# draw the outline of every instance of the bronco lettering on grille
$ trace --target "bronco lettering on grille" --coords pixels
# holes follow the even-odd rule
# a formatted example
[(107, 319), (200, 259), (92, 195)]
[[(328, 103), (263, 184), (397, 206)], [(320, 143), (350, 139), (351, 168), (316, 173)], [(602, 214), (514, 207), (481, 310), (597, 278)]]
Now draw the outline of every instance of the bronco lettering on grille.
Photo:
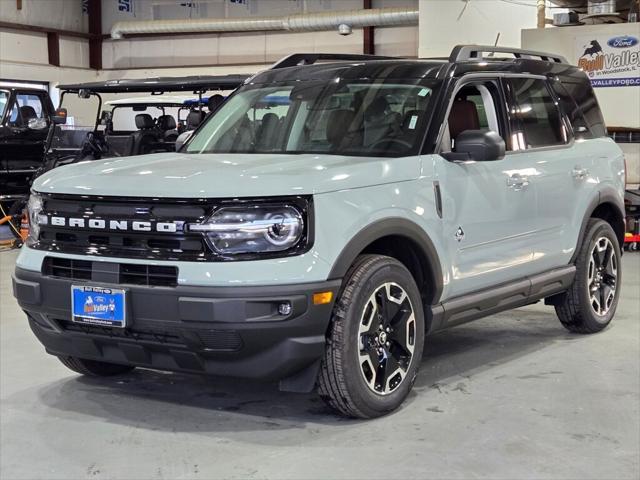
[(182, 230), (184, 226), (184, 222), (180, 221), (169, 222), (116, 220), (71, 218), (56, 216), (47, 217), (42, 215), (38, 221), (42, 226), (48, 223), (53, 226), (72, 228), (99, 230), (124, 231), (154, 232), (169, 233), (175, 233)]

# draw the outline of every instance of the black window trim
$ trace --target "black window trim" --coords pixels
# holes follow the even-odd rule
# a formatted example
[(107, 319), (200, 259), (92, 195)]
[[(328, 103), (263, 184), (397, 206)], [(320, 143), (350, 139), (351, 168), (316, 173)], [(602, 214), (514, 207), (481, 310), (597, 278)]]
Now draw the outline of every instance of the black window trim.
[[(443, 137), (448, 123), (448, 119), (457, 93), (466, 86), (472, 84), (491, 82), (495, 82), (498, 89), (499, 98), (496, 107), (496, 114), (498, 118), (498, 122), (502, 127), (506, 136), (509, 137), (511, 133), (509, 121), (506, 110), (507, 106), (507, 100), (505, 88), (501, 79), (506, 74), (498, 73), (473, 73), (462, 76), (455, 84), (447, 101), (447, 107), (436, 138), (434, 154), (439, 155), (443, 153), (442, 144)], [(523, 76), (518, 74), (514, 74), (514, 76)]]
[[(573, 130), (564, 112), (558, 99), (549, 83), (549, 78), (543, 75), (525, 74), (504, 74), (500, 76), (503, 80), (503, 88), (505, 92), (507, 105), (507, 111), (517, 104), (509, 87), (507, 80), (511, 78), (524, 78), (542, 80), (544, 83), (552, 99), (556, 105), (560, 114), (561, 120), (567, 132), (568, 139), (567, 143), (560, 145), (550, 145), (542, 147), (537, 147), (518, 150), (508, 150), (505, 156), (529, 153), (568, 149), (573, 147), (575, 143), (575, 139)], [(508, 118), (509, 132), (511, 136), (511, 118)]]

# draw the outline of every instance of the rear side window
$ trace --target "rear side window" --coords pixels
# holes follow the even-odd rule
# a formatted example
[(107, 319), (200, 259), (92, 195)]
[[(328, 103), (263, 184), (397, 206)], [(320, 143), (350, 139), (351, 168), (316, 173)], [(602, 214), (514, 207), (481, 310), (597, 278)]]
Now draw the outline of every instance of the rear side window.
[(512, 143), (515, 149), (521, 150), (567, 144), (568, 139), (567, 131), (562, 121), (561, 113), (558, 106), (552, 97), (545, 81), (538, 79), (518, 78), (509, 80), (510, 87), (515, 104), (511, 107), (512, 127)]
[[(563, 78), (561, 82), (563, 87), (571, 97), (581, 112), (587, 125), (593, 137), (602, 137), (606, 136), (606, 130), (605, 123), (592, 87), (586, 77), (583, 82), (575, 78), (567, 79)], [(553, 82), (556, 84), (559, 82)], [(554, 85), (554, 89), (557, 90)]]
[(563, 111), (570, 122), (576, 139), (590, 139), (594, 137), (585, 118), (582, 111), (567, 90), (562, 82), (556, 80), (556, 81), (551, 82), (552, 89), (558, 98)]

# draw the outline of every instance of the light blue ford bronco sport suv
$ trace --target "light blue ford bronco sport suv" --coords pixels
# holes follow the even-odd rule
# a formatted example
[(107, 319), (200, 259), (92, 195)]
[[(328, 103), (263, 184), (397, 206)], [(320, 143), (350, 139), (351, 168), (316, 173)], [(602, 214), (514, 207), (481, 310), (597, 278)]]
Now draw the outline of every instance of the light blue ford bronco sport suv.
[(543, 299), (572, 333), (599, 332), (611, 322), (620, 296), (623, 221), (624, 165), (621, 151), (607, 136), (602, 116), (587, 76), (564, 59), (547, 53), (468, 45), (456, 47), (448, 59), (409, 60), (367, 56), (294, 54), (246, 81), (178, 152), (84, 162), (55, 169), (35, 181), (29, 204), (31, 234), (17, 261), (13, 289), (34, 333), (49, 352), (74, 371), (95, 376), (122, 374), (137, 366), (279, 381), (283, 391), (317, 391), (338, 413), (368, 419), (395, 410), (409, 394), (422, 359), (426, 334)]

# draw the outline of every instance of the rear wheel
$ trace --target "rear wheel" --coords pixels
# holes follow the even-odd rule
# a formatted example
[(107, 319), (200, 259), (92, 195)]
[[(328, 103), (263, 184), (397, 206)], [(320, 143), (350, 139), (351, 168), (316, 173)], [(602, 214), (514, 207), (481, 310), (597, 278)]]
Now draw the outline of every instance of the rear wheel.
[(570, 331), (578, 333), (594, 333), (602, 330), (610, 323), (614, 315), (619, 300), (621, 281), (621, 270), (620, 266), (621, 252), (615, 233), (608, 223), (599, 219), (591, 219), (588, 223), (583, 243), (579, 248), (576, 264), (576, 276), (573, 284), (555, 307), (558, 316), (562, 324)]
[(420, 294), (411, 273), (399, 262), (393, 258), (376, 255), (366, 255), (358, 258), (348, 273), (339, 297), (334, 308), (326, 349), (319, 378), (318, 390), (321, 397), (334, 409), (346, 416), (360, 418), (378, 417), (396, 409), (404, 400), (413, 386), (421, 360), (424, 340), (424, 318)]
[(112, 376), (127, 373), (134, 369), (136, 367), (131, 366), (115, 364), (91, 360), (68, 356), (58, 356), (59, 360), (68, 368), (78, 373), (89, 376), (98, 377)]

